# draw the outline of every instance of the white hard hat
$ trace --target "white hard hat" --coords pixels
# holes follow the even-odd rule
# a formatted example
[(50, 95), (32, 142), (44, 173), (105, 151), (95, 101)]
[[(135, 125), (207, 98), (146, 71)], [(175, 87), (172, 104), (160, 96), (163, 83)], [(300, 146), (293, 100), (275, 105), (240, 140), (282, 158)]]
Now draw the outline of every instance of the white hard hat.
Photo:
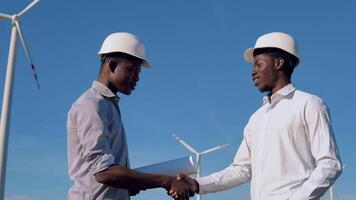
[(145, 61), (141, 64), (146, 67), (150, 67), (151, 66), (147, 59), (146, 58), (145, 53), (145, 49), (144, 45), (140, 43), (138, 37), (130, 33), (124, 32), (116, 32), (118, 33), (113, 33), (108, 36), (104, 41), (99, 52), (97, 53), (100, 55), (111, 53), (120, 52), (128, 54), (141, 59)]
[(257, 40), (254, 47), (248, 48), (244, 53), (244, 59), (249, 62), (253, 63), (254, 62), (254, 58), (253, 53), (255, 49), (262, 48), (278, 48), (283, 50), (297, 57), (300, 62), (300, 57), (298, 45), (297, 44), (293, 37), (285, 33), (279, 32), (273, 32), (260, 36)]

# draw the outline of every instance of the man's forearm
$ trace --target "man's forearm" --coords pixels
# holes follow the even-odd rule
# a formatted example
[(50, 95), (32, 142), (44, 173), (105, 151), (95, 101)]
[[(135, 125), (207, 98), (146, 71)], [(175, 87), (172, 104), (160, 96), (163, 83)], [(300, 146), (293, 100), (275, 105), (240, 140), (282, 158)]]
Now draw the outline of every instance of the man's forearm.
[(199, 183), (199, 193), (201, 194), (212, 193), (222, 191), (238, 186), (247, 182), (250, 181), (250, 175), (249, 170), (242, 170), (240, 166), (230, 166), (222, 170), (214, 173), (204, 177), (197, 178), (197, 182)]
[(167, 191), (170, 187), (173, 177), (165, 175), (147, 174), (138, 172), (118, 165), (114, 165), (103, 171), (96, 174), (95, 179), (100, 183), (116, 187), (127, 189), (143, 190), (153, 188), (164, 187)]

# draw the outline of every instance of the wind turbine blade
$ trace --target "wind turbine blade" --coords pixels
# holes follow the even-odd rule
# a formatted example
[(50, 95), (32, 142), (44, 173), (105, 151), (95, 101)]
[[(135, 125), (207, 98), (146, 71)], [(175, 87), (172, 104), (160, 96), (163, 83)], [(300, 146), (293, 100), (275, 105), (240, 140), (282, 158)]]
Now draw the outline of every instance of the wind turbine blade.
[(18, 12), (18, 16), (21, 16), (22, 15), (35, 5), (37, 3), (38, 3), (39, 0), (35, 0), (33, 1), (24, 9), (19, 13)]
[(215, 151), (225, 147), (229, 146), (229, 144), (225, 144), (223, 145), (222, 145), (208, 149), (202, 152), (201, 155), (209, 153), (213, 151)]
[(15, 24), (21, 41), (24, 48), (25, 54), (30, 65), (33, 72), (34, 78), (37, 84), (38, 89), (40, 89), (40, 87), (37, 74), (36, 73), (35, 66), (32, 61), (32, 58), (31, 58), (29, 50), (28, 50), (26, 41), (24, 39), (20, 26), (19, 22), (16, 20), (15, 19)]
[(199, 154), (199, 152), (198, 152), (191, 146), (183, 140), (177, 136), (178, 135), (173, 134), (173, 137), (178, 140), (181, 144), (187, 148), (187, 149), (195, 154)]
[(12, 17), (12, 16), (2, 13), (0, 13), (0, 19), (10, 19), (11, 21)]

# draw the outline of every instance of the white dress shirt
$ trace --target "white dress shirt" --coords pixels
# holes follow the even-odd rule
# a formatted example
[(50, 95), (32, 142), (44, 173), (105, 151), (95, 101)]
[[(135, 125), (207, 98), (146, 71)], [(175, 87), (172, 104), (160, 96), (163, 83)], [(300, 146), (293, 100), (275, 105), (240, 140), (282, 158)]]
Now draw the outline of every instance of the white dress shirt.
[(67, 128), (68, 132), (68, 172), (70, 177), (74, 182), (68, 193), (68, 200), (129, 200), (128, 190), (120, 188), (112, 187), (97, 182), (94, 177), (95, 174), (108, 168), (112, 165), (120, 165), (125, 167), (129, 167), (128, 151), (126, 137), (118, 105), (118, 97), (108, 88), (103, 84), (97, 81), (94, 81), (91, 88), (84, 92), (72, 106), (68, 114)]
[(219, 172), (203, 177), (197, 179), (200, 189), (201, 194), (226, 190), (244, 183), (251, 181), (251, 200), (316, 200), (320, 198), (334, 182), (340, 174), (342, 169), (339, 155), (335, 139), (333, 133), (327, 107), (319, 97), (295, 89), (294, 85), (290, 84), (281, 89), (270, 97), (264, 97), (264, 103), (251, 117), (244, 130), (244, 137), (234, 159), (233, 163), (225, 169)]

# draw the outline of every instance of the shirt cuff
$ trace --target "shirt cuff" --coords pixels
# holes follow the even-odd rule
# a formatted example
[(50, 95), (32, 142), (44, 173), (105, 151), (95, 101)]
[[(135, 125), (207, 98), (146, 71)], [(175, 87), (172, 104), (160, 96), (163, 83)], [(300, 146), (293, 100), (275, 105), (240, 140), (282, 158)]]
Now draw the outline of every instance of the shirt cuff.
[(204, 177), (196, 178), (197, 183), (198, 181), (199, 187), (199, 194), (204, 194), (208, 193), (211, 189), (209, 191), (209, 188), (214, 187), (212, 188), (216, 189), (215, 182), (213, 179), (206, 176), (207, 177)]

